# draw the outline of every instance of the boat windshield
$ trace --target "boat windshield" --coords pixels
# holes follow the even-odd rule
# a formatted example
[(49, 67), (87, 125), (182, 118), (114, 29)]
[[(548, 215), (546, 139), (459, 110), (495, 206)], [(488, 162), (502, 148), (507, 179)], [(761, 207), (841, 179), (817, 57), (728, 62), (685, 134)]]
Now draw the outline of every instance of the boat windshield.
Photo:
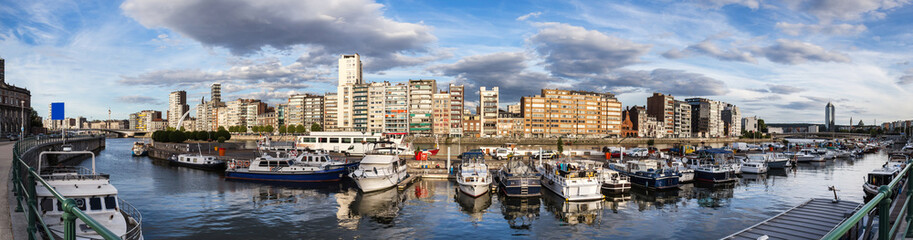
[(869, 174), (868, 177), (867, 183), (877, 186), (886, 185), (890, 183), (893, 179), (893, 175), (873, 174)]

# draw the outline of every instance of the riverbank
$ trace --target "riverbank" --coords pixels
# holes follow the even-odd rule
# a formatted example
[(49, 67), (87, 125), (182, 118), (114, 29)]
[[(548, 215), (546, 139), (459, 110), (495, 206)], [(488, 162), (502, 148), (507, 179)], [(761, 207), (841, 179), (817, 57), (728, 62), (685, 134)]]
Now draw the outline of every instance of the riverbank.
[[(723, 143), (742, 142), (751, 143), (778, 142), (783, 140), (777, 138), (769, 139), (751, 139), (729, 138), (561, 138), (565, 144), (588, 145), (607, 145), (611, 146), (632, 145), (639, 145), (648, 144), (652, 140), (654, 144), (680, 144), (695, 145), (715, 143)], [(455, 144), (460, 143), (464, 144), (500, 146), (506, 143), (514, 143), (522, 145), (556, 145), (558, 138), (479, 138), (471, 137), (455, 138), (413, 137), (409, 136), (405, 141), (420, 144), (431, 144), (435, 143), (446, 144)], [(293, 135), (274, 135), (270, 137), (273, 142), (289, 142), (294, 141), (297, 136)], [(231, 141), (256, 141), (261, 139), (256, 135), (232, 135)]]

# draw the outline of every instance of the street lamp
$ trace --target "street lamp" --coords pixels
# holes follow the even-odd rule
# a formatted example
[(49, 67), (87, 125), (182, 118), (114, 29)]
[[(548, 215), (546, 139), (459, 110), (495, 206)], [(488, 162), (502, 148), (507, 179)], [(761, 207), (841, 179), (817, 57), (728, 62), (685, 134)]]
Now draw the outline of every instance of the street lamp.
[(21, 112), (21, 122), (20, 129), (21, 127), (19, 139), (22, 139), (24, 136), (25, 138), (25, 126), (24, 121), (25, 123), (24, 110), (24, 100), (20, 100)]

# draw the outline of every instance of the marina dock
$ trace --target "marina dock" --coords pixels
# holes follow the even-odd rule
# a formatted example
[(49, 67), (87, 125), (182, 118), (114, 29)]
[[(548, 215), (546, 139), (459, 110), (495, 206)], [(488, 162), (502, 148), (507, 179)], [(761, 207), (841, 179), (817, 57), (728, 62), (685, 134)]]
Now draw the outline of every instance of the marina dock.
[(793, 208), (755, 225), (726, 237), (723, 239), (761, 239), (765, 236), (769, 239), (820, 239), (826, 235), (837, 226), (842, 223), (858, 209), (863, 205), (861, 203), (846, 201), (833, 202), (833, 199), (823, 198), (815, 198)]
[(397, 184), (397, 189), (402, 190), (403, 190), (407, 187), (412, 183), (416, 181), (421, 180), (421, 175), (413, 175), (415, 174), (411, 175), (402, 181)]

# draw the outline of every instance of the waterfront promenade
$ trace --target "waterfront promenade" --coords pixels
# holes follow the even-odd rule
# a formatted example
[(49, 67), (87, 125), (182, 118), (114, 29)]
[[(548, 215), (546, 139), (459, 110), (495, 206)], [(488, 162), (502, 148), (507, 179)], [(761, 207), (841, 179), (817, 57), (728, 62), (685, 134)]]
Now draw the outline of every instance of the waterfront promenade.
[(11, 141), (9, 142), (0, 142), (0, 174), (5, 179), (0, 186), (0, 239), (26, 239), (26, 234), (24, 221), (13, 221), (12, 218), (19, 219), (25, 218), (23, 214), (15, 212), (15, 197), (11, 190), (12, 186), (12, 181), (10, 181), (10, 171), (13, 159), (13, 147), (16, 143)]

